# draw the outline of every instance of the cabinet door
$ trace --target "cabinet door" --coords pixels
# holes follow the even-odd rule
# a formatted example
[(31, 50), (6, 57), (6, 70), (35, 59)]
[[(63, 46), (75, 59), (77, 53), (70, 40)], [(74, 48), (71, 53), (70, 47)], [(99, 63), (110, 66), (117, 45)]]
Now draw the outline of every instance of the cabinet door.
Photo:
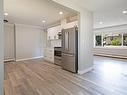
[(49, 51), (49, 57), (51, 62), (54, 63), (54, 50), (52, 49), (50, 50)]
[(45, 55), (44, 53), (45, 60), (50, 61), (48, 62), (54, 63), (54, 49), (45, 49)]
[(58, 28), (60, 27), (57, 26), (55, 27), (53, 27), (53, 32), (54, 40), (57, 39), (58, 39), (58, 30), (59, 32)]
[(49, 40), (53, 40), (54, 38), (54, 32), (53, 34), (54, 29), (52, 28), (50, 28), (46, 31), (48, 32), (47, 35), (47, 39)]
[(51, 32), (47, 31), (47, 40), (50, 40), (50, 33)]
[(59, 40), (59, 35), (58, 37), (59, 31), (60, 33), (62, 29), (61, 26), (57, 26), (55, 34), (57, 40), (58, 38)]

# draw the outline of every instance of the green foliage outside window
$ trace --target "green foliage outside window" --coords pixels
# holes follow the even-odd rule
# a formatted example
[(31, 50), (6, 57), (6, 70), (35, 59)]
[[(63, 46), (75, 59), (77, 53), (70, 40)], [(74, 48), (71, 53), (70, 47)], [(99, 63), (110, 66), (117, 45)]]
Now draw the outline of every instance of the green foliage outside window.
[(96, 37), (96, 46), (101, 46), (102, 44), (102, 39), (100, 35), (99, 35), (97, 36)]
[(121, 46), (122, 44), (122, 35), (120, 34), (108, 34), (104, 36), (103, 39), (103, 46)]
[(118, 39), (113, 39), (111, 42), (113, 46), (116, 46), (121, 45), (121, 41)]

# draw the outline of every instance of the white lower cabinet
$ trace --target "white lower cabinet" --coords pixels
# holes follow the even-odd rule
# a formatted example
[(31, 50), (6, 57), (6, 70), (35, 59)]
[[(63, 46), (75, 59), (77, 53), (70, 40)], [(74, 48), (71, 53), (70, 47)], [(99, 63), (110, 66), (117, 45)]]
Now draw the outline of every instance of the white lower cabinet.
[(50, 48), (45, 48), (44, 53), (44, 58), (45, 60), (50, 62), (53, 63), (54, 63), (54, 49)]

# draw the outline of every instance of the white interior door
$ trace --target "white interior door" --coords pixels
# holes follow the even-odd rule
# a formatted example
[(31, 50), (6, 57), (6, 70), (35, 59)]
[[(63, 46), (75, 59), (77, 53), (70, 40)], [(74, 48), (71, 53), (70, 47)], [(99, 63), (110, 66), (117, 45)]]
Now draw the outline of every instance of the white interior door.
[(14, 60), (15, 58), (15, 56), (13, 55), (15, 55), (14, 51), (15, 53), (14, 46), (14, 25), (12, 24), (4, 24), (4, 60), (7, 61)]

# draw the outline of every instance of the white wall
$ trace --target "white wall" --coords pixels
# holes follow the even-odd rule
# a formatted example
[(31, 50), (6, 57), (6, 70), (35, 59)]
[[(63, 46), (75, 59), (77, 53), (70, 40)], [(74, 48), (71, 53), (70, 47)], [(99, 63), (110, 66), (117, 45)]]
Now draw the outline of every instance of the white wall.
[(127, 58), (127, 46), (126, 48), (112, 47), (106, 47), (102, 48), (104, 47), (98, 48), (100, 47), (96, 48), (98, 47), (94, 48), (94, 54), (97, 55), (106, 56), (113, 57), (126, 58)]
[(16, 34), (16, 60), (28, 59), (31, 58), (42, 57), (44, 53), (44, 47), (46, 42), (44, 42), (45, 40), (44, 41), (45, 37), (45, 36), (44, 32), (45, 33), (41, 28), (42, 27), (39, 27), (27, 25), (16, 24), (15, 26)]
[[(108, 56), (114, 57), (127, 58), (127, 47), (117, 46), (119, 47), (115, 46), (108, 46), (106, 47), (94, 47), (94, 49), (93, 50), (95, 55), (99, 55)], [(95, 29), (94, 32), (95, 36), (96, 34), (100, 34), (104, 35), (102, 34), (113, 33), (127, 33), (127, 25), (125, 24), (126, 25), (121, 25), (109, 27), (99, 29)]]
[(4, 24), (4, 60), (14, 60), (15, 58), (14, 53), (15, 55), (14, 50), (14, 24)]
[(4, 49), (3, 40), (3, 35), (4, 37), (3, 28), (3, 0), (0, 0), (0, 95), (1, 95), (5, 94), (3, 92), (3, 84), (4, 72), (3, 74), (4, 70), (3, 59), (3, 47)]
[(53, 0), (53, 1), (62, 5), (70, 8), (75, 10), (79, 12), (80, 16), (79, 14), (79, 42), (78, 40), (79, 44), (78, 46), (79, 48), (79, 52), (78, 56), (79, 56), (78, 62), (78, 66), (79, 74), (81, 74), (85, 73), (90, 70), (92, 69), (93, 63), (93, 50), (92, 52), (93, 46), (93, 16), (92, 12), (89, 11), (84, 8), (81, 7), (76, 4), (76, 2), (72, 0)]

